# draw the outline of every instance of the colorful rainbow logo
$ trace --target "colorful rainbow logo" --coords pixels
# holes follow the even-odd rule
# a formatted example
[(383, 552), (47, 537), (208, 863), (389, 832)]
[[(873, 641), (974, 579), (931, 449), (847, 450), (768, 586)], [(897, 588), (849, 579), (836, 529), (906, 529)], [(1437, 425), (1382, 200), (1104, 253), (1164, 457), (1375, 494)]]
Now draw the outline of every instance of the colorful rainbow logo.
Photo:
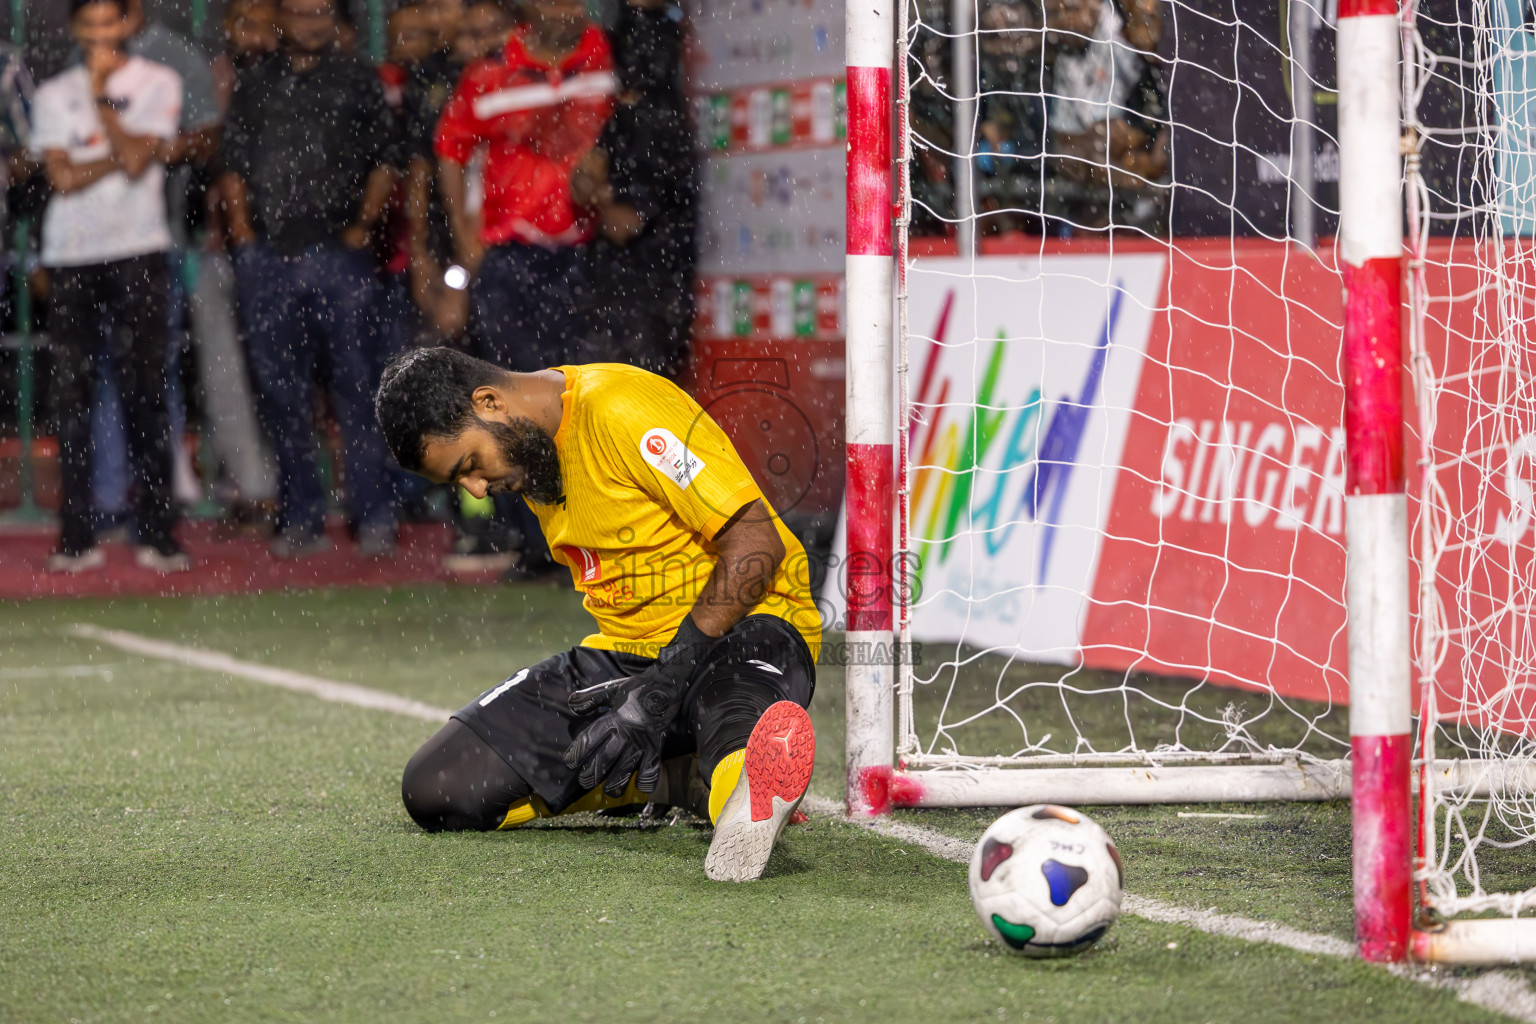
[[(931, 556), (943, 565), (961, 533), (980, 533), (988, 555), (997, 556), (1021, 520), (1042, 525), (1037, 581), (1045, 581), (1063, 504), (1092, 412), (1098, 404), (1105, 367), (1125, 295), (1122, 280), (1111, 287), (1111, 303), (1077, 395), (1062, 393), (1054, 403), (1045, 403), (1041, 386), (1034, 386), (1021, 404), (1000, 404), (997, 393), (1009, 344), (1005, 327), (997, 329), (973, 401), (966, 399), (970, 389), (953, 374), (938, 372), (956, 296), (953, 289), (944, 297), (907, 424), (913, 478), (910, 509), (917, 581)], [(1022, 489), (1011, 495), (1011, 475), (1027, 466), (1032, 469)], [(1007, 437), (992, 465), (985, 465), (1001, 439)], [(988, 492), (973, 505), (972, 495), (983, 488)]]

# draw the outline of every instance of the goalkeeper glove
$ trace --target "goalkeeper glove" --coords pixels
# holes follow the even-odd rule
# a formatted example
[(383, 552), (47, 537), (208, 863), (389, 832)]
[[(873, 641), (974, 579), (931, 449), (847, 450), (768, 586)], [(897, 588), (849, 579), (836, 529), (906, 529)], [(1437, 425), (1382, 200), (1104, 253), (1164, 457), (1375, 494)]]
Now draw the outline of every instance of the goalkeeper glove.
[(622, 795), (632, 774), (636, 775), (637, 788), (646, 793), (654, 791), (661, 772), (661, 748), (666, 730), (678, 714), (692, 678), (714, 640), (697, 627), (691, 616), (685, 618), (674, 638), (659, 653), (655, 662), (635, 676), (613, 680), (575, 691), (568, 700), (572, 710), (581, 715), (607, 708), (564, 752), (568, 768), (580, 768), (579, 784), (590, 791), (602, 780), (604, 791), (611, 796)]

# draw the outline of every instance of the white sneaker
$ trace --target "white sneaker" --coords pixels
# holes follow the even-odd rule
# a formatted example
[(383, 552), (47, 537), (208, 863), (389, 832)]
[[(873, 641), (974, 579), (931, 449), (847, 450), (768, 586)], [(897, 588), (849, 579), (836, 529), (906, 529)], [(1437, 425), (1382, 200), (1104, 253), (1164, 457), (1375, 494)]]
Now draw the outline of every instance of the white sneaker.
[(743, 882), (761, 878), (778, 837), (804, 796), (814, 768), (815, 740), (811, 720), (804, 709), (791, 701), (779, 701), (766, 710), (755, 725), (747, 744), (741, 776), (722, 809), (705, 863), (705, 875), (712, 880)]
[(163, 552), (150, 545), (142, 545), (136, 548), (135, 560), (138, 566), (162, 573), (172, 573), (188, 571), (191, 567), (189, 556), (185, 552), (178, 550)]
[(47, 572), (75, 574), (102, 568), (106, 561), (105, 552), (99, 547), (94, 547), (73, 555), (60, 552), (49, 555), (45, 564)]

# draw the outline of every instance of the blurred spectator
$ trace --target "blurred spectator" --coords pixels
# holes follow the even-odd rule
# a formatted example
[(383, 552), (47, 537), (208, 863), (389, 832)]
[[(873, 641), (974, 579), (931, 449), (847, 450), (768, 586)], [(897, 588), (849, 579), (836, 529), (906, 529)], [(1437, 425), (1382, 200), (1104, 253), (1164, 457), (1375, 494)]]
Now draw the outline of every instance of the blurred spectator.
[[(464, 9), (450, 47), (427, 58), (407, 94), (407, 148), (409, 155), (406, 206), (409, 222), (409, 280), (412, 297), (424, 317), (424, 332), (433, 344), (458, 338), (466, 329), (469, 316), (468, 272), (456, 262), (449, 228), (436, 187), (436, 160), (433, 148), (439, 116), (465, 67), (474, 62), (501, 54), (514, 23), (500, 0), (481, 0)], [(478, 235), (484, 147), (480, 147), (465, 166), (466, 209), (462, 215)]]
[(441, 52), (446, 52), (453, 44), (466, 8), (464, 0), (421, 0), (421, 4), (427, 11), (437, 36), (437, 49)]
[[(380, 330), (379, 342), (375, 347), (373, 380), (377, 380), (385, 365), (415, 339), (418, 311), (412, 300), (408, 276), (410, 261), (410, 224), (406, 207), (407, 185), (403, 177), (395, 181), (376, 243), (380, 274), (377, 315)], [(438, 39), (435, 18), (425, 3), (411, 3), (393, 10), (387, 21), (388, 52), (378, 68), (387, 106), (398, 127), (408, 124), (407, 108), (422, 91), (423, 62), (437, 53)], [(391, 463), (389, 474), (401, 515), (413, 520), (432, 516), (428, 495), (429, 484), (416, 474), (407, 473)]]
[[(234, 272), (229, 257), (222, 191), (217, 185), (222, 167), (222, 157), (216, 153), (207, 172), (216, 185), (205, 199), (205, 231), (198, 251), (189, 306), (192, 336), (197, 344), (206, 441), (217, 462), (216, 497), (237, 521), (269, 518), (277, 496), (275, 474), (268, 445), (257, 420), (255, 402), (243, 343), (239, 335)], [(236, 78), (277, 48), (276, 7), (268, 0), (236, 0), (224, 10), (225, 51), (214, 61), (215, 97), (222, 116), (227, 110)]]
[[(441, 190), (461, 265), (476, 277), (471, 286), (472, 330), (480, 356), (512, 370), (529, 371), (571, 360), (585, 291), (579, 245), (593, 237), (593, 218), (575, 205), (570, 194), (571, 170), (594, 144), (612, 109), (616, 84), (610, 47), (602, 31), (587, 20), (582, 0), (528, 0), (524, 9), (530, 21), (512, 32), (499, 63), (484, 61), (468, 68), (443, 112), (436, 141)], [(464, 166), (481, 143), (488, 146), (479, 230), (467, 209)]]
[(259, 408), (278, 457), (280, 508), (274, 555), (300, 558), (328, 547), (324, 531), (325, 496), (316, 456), (312, 393), (317, 357), (325, 354), (334, 404), (345, 445), (346, 482), (359, 550), (374, 557), (393, 550), (396, 524), (386, 472), (386, 454), (372, 411), (376, 286), (369, 244), (394, 184), (394, 132), (376, 72), (360, 61), (337, 51), (338, 27), (333, 0), (282, 0), (279, 15), (281, 53), (251, 69), (235, 92), (226, 128), (226, 197), (242, 318), (259, 391)]
[(221, 118), (208, 55), (189, 39), (158, 21), (147, 21), (142, 0), (127, 0), (126, 9), (131, 34), (127, 52), (175, 70), (182, 80), (183, 100), (178, 136), (174, 147), (167, 155), (167, 163), (206, 163), (218, 148)]
[[(377, 372), (402, 349), (410, 336), (413, 310), (406, 280), (409, 258), (405, 180), (396, 180), (386, 207), (379, 239), (379, 252), (382, 274), (379, 319), (385, 334), (385, 340), (376, 353)], [(422, 62), (435, 53), (437, 38), (434, 23), (425, 4), (411, 4), (397, 9), (389, 15), (387, 36), (389, 48), (385, 59), (378, 68), (386, 104), (397, 127), (408, 125), (407, 104), (417, 102)]]
[(514, 19), (507, 9), (506, 0), (478, 0), (462, 10), (449, 43), (442, 52), (461, 68), (480, 59), (498, 57), (505, 47)]
[[(406, 208), (408, 216), (409, 285), (412, 299), (422, 316), (418, 338), (422, 344), (463, 343), (469, 321), (469, 272), (457, 262), (452, 236), (436, 185), (436, 159), (433, 148), (440, 114), (466, 67), (482, 59), (500, 57), (513, 26), (509, 0), (478, 0), (459, 12), (445, 47), (424, 61), (407, 95), (407, 144), (409, 155)], [(456, 547), (443, 563), (452, 572), (479, 573), (512, 569), (518, 560), (527, 516), (519, 501), (510, 496), (477, 499), (458, 488)], [(478, 235), (485, 150), (484, 144), (477, 146), (464, 167), (465, 207), (461, 215), (471, 231)], [(529, 565), (542, 562), (544, 552), (536, 551), (529, 557)]]
[[(976, 122), (971, 169), (980, 235), (1019, 230), (1052, 234), (1126, 226), (1150, 232), (1166, 231), (1166, 179), (1169, 157), (1166, 98), (1161, 76), (1161, 0), (981, 0), (977, 9)], [(908, 51), (911, 82), (910, 119), (915, 142), (911, 183), (914, 235), (954, 232), (953, 153), (966, 148), (953, 142), (955, 109), (949, 82), (953, 45), (945, 0), (914, 0), (914, 40)]]
[(694, 312), (693, 287), (695, 212), (698, 186), (695, 144), (679, 77), (682, 42), (682, 9), (664, 0), (630, 0), (621, 10), (613, 35), (615, 56), (623, 91), (596, 147), (583, 158), (571, 180), (575, 202), (593, 211), (600, 231), (587, 250), (587, 280), (602, 283), (592, 293), (582, 362), (622, 361), (674, 378), (685, 366)]
[(1048, 230), (1040, 214), (1044, 189), (1042, 164), (1045, 130), (1045, 98), (1049, 91), (1049, 69), (1043, 55), (1043, 21), (1039, 4), (1030, 0), (991, 0), (979, 8), (977, 119), (974, 168), (975, 203), (982, 216), (978, 231), (990, 234), (1020, 229), (1038, 233)]
[[(165, 156), (167, 216), (173, 242), (168, 254), (169, 272), (167, 378), (173, 464), (173, 494), (185, 505), (202, 500), (201, 488), (184, 441), (187, 407), (180, 370), (186, 346), (186, 277), (191, 269), (185, 258), (190, 223), (200, 211), (203, 177), (199, 174), (194, 189), (194, 173), (203, 171), (218, 145), (220, 118), (207, 57), (196, 45), (159, 22), (147, 23), (141, 0), (127, 0), (126, 7), (130, 33), (128, 53), (171, 68), (182, 80), (181, 122), (177, 142)], [(93, 505), (98, 527), (125, 528), (130, 512), (131, 473), (123, 407), (109, 353), (100, 354), (92, 420), (93, 467), (92, 472)], [(198, 192), (197, 202), (188, 204), (191, 192)]]
[[(407, 98), (408, 123), (407, 132), (411, 159), (421, 158), (423, 167), (435, 169), (434, 147), (441, 113), (466, 67), (482, 59), (497, 59), (502, 55), (513, 27), (515, 0), (477, 0), (461, 11), (447, 45), (422, 62)], [(425, 184), (435, 191), (435, 180), (429, 179)], [(483, 144), (476, 151), (482, 155), (485, 148)], [(478, 183), (471, 191), (479, 191)]]
[(217, 99), (221, 112), (228, 109), (238, 76), (278, 49), (277, 10), (276, 0), (231, 0), (226, 7), (223, 24), (226, 48), (212, 64)]
[(215, 94), (209, 58), (201, 48), (163, 24), (146, 20), (142, 0), (128, 0), (127, 7), (131, 36), (127, 47), (130, 53), (171, 68), (182, 80), (182, 106), (177, 142), (165, 156), (167, 213), (172, 239), (169, 260), (169, 292), (168, 309), (170, 340), (167, 349), (168, 406), (172, 427), (173, 489), (179, 501), (190, 504), (201, 500), (202, 494), (186, 443), (187, 400), (182, 384), (181, 367), (188, 337), (186, 330), (188, 287), (195, 272), (195, 261), (187, 260), (193, 223), (201, 225), (208, 166), (219, 147), (222, 117)]
[[(1167, 168), (1167, 139), (1155, 121), (1166, 116), (1155, 67), (1149, 60), (1161, 39), (1159, 0), (1128, 0), (1125, 16), (1114, 0), (1050, 0), (1046, 8), (1050, 39), (1055, 43), (1054, 86), (1050, 100), (1051, 151), (1059, 174), (1090, 187), (1063, 211), (1070, 223), (1093, 229), (1115, 222), (1156, 217), (1147, 196), (1134, 195), (1148, 182), (1162, 176)], [(1140, 212), (1132, 208), (1127, 219), (1123, 199), (1144, 199)], [(1115, 187), (1134, 194), (1122, 197), (1117, 211)]]
[[(399, 85), (402, 91), (406, 80), (416, 67), (437, 51), (439, 42), (435, 19), (425, 4), (413, 3), (398, 8), (389, 15), (387, 23), (385, 65), (400, 69)], [(393, 105), (398, 105), (399, 97), (388, 97)]]
[[(571, 199), (571, 175), (576, 163), (591, 149), (610, 114), (617, 86), (609, 43), (601, 30), (587, 20), (582, 0), (528, 0), (521, 9), (529, 21), (511, 32), (499, 61), (480, 61), (467, 67), (441, 116), (435, 142), (440, 190), (458, 264), (470, 274), (471, 345), (479, 356), (512, 370), (530, 371), (575, 360), (587, 294), (581, 245), (592, 238), (595, 218)], [(510, 495), (489, 529), (507, 534), (507, 544), (521, 549), (515, 575), (535, 577), (554, 567), (535, 519), (520, 499)], [(479, 146), (486, 147), (480, 217), (472, 213), (466, 168)]]
[(222, 223), (213, 223), (199, 254), (195, 284), (189, 304), (192, 333), (198, 345), (199, 382), (203, 393), (203, 417), (208, 443), (221, 471), (216, 497), (238, 520), (264, 518), (275, 503), (277, 490), (271, 455), (256, 416), (256, 405), (238, 325), (235, 275), (226, 248)]
[(54, 352), (63, 498), (59, 549), (49, 560), (50, 570), (76, 572), (103, 566), (91, 519), (90, 412), (98, 349), (106, 338), (125, 410), (135, 474), (139, 565), (162, 571), (185, 570), (189, 562), (173, 537), (176, 514), (172, 497), (170, 433), (166, 407), (167, 271), (165, 254), (172, 244), (165, 206), (163, 158), (177, 140), (182, 88), (175, 71), (128, 53), (130, 26), (123, 0), (71, 0), (70, 28), (84, 61), (42, 84), (37, 93), (34, 147), (42, 153), (54, 193), (44, 217), (42, 262), (51, 269), (51, 330)]

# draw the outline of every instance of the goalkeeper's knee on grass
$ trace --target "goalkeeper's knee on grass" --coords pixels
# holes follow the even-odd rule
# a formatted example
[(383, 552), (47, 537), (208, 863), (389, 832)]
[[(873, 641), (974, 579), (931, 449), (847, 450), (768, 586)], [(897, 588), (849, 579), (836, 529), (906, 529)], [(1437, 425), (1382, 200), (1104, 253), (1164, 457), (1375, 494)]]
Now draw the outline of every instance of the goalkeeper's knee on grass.
[[(541, 817), (554, 816), (538, 795), (475, 732), (453, 719), (416, 752), (408, 763), (402, 776), (402, 800), (412, 819), (426, 831), (484, 831), (513, 829)], [(632, 778), (623, 794), (609, 797), (599, 787), (559, 813), (570, 814), (647, 803), (652, 797), (639, 791)]]
[(538, 816), (533, 804), (533, 790), (477, 734), (456, 720), (450, 720), (409, 761), (402, 776), (402, 799), (410, 816), (426, 831), (489, 831), (504, 827), (516, 817), (519, 824)]

